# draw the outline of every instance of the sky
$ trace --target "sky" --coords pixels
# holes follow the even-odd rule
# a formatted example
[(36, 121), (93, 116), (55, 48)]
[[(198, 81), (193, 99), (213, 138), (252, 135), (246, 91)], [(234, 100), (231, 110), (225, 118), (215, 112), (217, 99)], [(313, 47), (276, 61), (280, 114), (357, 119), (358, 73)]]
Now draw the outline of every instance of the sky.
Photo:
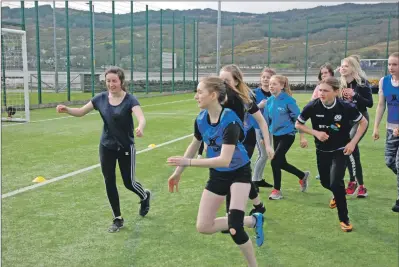
[[(340, 2), (336, 1), (334, 2), (312, 1), (307, 2), (291, 1), (293, 2), (286, 1), (274, 2), (268, 1), (246, 2), (244, 6), (242, 1), (221, 1), (221, 11), (245, 12), (252, 13), (265, 13), (279, 11), (284, 11), (292, 9), (302, 9), (311, 8), (322, 5), (326, 6), (337, 5), (345, 3), (357, 3), (361, 4), (368, 3), (397, 2), (397, 0), (390, 0), (386, 1), (373, 2), (359, 1)], [(179, 10), (194, 9), (202, 9), (209, 8), (217, 10), (218, 9), (218, 5), (217, 1), (181, 1), (177, 2), (167, 1), (134, 1), (134, 11), (141, 11), (145, 10), (145, 5), (148, 4), (149, 8), (154, 10), (165, 9), (175, 9)], [(111, 1), (93, 1), (95, 12), (102, 12), (111, 13)], [(127, 1), (116, 1), (116, 13), (125, 13), (130, 12), (130, 3)], [(75, 9), (88, 10), (87, 1), (69, 1), (69, 7)], [(19, 1), (2, 1), (2, 6), (18, 7), (20, 6)], [(33, 7), (35, 2), (26, 0), (25, 7)], [(52, 4), (52, 1), (39, 1), (39, 5)], [(56, 2), (56, 7), (64, 7), (64, 2)]]

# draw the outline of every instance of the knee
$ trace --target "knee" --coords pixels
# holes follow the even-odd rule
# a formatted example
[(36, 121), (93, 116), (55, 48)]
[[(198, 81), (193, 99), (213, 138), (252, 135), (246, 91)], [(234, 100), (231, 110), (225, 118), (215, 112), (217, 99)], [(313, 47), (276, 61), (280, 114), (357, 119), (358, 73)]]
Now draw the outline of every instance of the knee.
[(211, 230), (211, 225), (207, 224), (209, 223), (199, 222), (197, 221), (196, 227), (197, 231), (198, 232), (202, 234), (209, 234), (211, 233), (210, 228)]
[(274, 167), (279, 167), (280, 166), (280, 162), (277, 158), (273, 158), (270, 162), (271, 162), (271, 166)]
[(330, 183), (325, 181), (321, 180), (321, 184), (324, 188), (328, 189), (332, 188), (330, 186)]
[(233, 240), (237, 245), (241, 245), (246, 243), (249, 239), (249, 238), (243, 227), (244, 219), (245, 214), (244, 211), (233, 209), (229, 211), (228, 220), (228, 225), (230, 234)]

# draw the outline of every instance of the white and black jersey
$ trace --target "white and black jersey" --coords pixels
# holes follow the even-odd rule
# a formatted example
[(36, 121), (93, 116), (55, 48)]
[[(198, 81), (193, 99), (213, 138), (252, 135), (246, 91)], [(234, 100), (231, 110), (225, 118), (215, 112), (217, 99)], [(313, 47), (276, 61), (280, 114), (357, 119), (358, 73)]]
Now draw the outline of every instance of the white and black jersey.
[(350, 140), (350, 131), (354, 123), (358, 122), (362, 119), (363, 115), (357, 110), (356, 106), (343, 100), (336, 98), (334, 102), (331, 106), (325, 106), (320, 99), (313, 100), (306, 105), (296, 121), (303, 124), (309, 119), (311, 119), (312, 126), (314, 130), (325, 132), (329, 135), (328, 141), (322, 142), (316, 138), (315, 139), (316, 149), (322, 151), (329, 152), (343, 149), (347, 145)]

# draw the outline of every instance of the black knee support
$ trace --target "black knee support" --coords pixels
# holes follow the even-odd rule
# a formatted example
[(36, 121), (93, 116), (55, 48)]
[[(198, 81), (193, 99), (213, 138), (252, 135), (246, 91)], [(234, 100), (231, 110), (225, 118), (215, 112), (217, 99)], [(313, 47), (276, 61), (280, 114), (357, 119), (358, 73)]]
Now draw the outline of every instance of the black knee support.
[(229, 211), (228, 219), (228, 223), (230, 234), (232, 238), (237, 245), (241, 245), (246, 243), (249, 239), (248, 235), (247, 234), (244, 230), (244, 220), (245, 212), (240, 210), (236, 210), (234, 209)]

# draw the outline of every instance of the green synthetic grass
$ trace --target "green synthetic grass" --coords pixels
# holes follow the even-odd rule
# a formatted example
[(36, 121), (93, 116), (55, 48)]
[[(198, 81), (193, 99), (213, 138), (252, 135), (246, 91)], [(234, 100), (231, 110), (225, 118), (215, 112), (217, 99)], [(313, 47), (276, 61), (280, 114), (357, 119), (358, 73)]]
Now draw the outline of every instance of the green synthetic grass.
[[(191, 138), (186, 139), (137, 155), (137, 179), (154, 193), (151, 210), (146, 218), (138, 216), (139, 198), (124, 187), (117, 168), (117, 177), (122, 213), (125, 219), (125, 227), (119, 233), (109, 234), (107, 228), (111, 222), (112, 214), (106, 195), (101, 170), (97, 168), (2, 200), (2, 266), (178, 266), (212, 267), (216, 266), (237, 267), (246, 265), (240, 252), (228, 235), (217, 234), (208, 236), (196, 233), (195, 224), (200, 197), (207, 178), (208, 170), (198, 168), (189, 168), (183, 173), (179, 194), (170, 194), (167, 190), (167, 180), (173, 169), (165, 164), (168, 156), (183, 154)], [(310, 170), (312, 178), (307, 193), (300, 193), (297, 178), (284, 172), (282, 186), (285, 198), (280, 201), (268, 201), (269, 189), (261, 189), (261, 196), (267, 207), (264, 245), (256, 250), (259, 266), (379, 266), (390, 267), (398, 266), (398, 215), (390, 211), (396, 197), (396, 178), (384, 163), (384, 141), (372, 142), (370, 130), (361, 142), (361, 152), (365, 183), (369, 190), (370, 197), (366, 199), (348, 198), (350, 216), (354, 226), (353, 233), (342, 233), (339, 227), (336, 210), (329, 209), (328, 204), (331, 194), (323, 188), (314, 177), (317, 173), (313, 140), (308, 136), (310, 146), (306, 149), (300, 149), (298, 137), (288, 155), (288, 161), (304, 170)], [(49, 119), (64, 117), (52, 108), (32, 111), (32, 123), (2, 127), (2, 194), (33, 184), (31, 180), (40, 175), (50, 179), (99, 163), (98, 154), (98, 145), (102, 127), (100, 116), (95, 113), (82, 118)], [(146, 149), (150, 143), (159, 144), (192, 133), (194, 117), (198, 110), (192, 94), (154, 98), (140, 99), (147, 121), (144, 138), (137, 138), (137, 150)], [(311, 95), (297, 94), (298, 102), (302, 108)], [(272, 181), (270, 162), (264, 171), (266, 180)], [(187, 99), (189, 101), (151, 106), (151, 105)], [(381, 125), (381, 136), (384, 136), (384, 125)], [(370, 115), (374, 119), (374, 107)], [(247, 232), (253, 237), (253, 230)], [(222, 206), (220, 214), (225, 214)]]

